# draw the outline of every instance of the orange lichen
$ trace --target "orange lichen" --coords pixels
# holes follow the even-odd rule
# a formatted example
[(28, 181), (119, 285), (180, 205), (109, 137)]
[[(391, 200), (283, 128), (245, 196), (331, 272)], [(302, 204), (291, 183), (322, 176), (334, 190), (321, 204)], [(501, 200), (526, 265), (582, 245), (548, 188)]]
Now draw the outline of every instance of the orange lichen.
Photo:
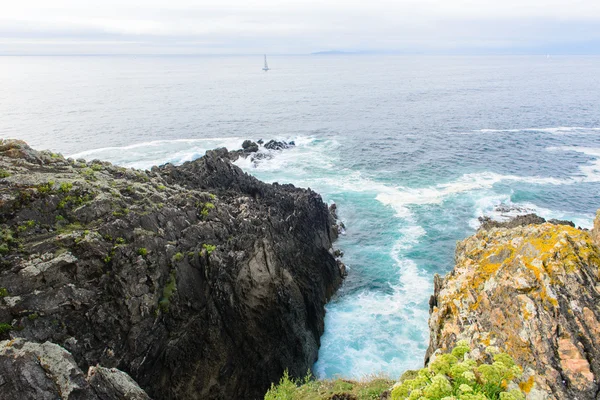
[(523, 381), (519, 383), (519, 386), (522, 391), (527, 394), (530, 392), (533, 387), (535, 383), (534, 376), (530, 376), (526, 381)]

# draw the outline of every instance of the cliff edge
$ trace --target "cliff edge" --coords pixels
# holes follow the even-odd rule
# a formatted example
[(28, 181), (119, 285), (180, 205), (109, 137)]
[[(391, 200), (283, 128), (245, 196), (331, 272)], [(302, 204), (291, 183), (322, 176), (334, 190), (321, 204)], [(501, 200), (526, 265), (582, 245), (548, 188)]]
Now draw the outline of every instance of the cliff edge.
[(484, 226), (476, 234), (457, 244), (455, 269), (444, 278), (435, 277), (435, 292), (430, 301), (430, 344), (425, 363), (430, 364), (438, 355), (449, 352), (461, 340), (466, 341), (472, 350), (470, 356), (476, 360), (488, 360), (495, 349), (506, 352), (524, 369), (520, 387), (528, 399), (584, 400), (598, 399), (600, 388), (600, 229), (600, 216), (592, 232), (570, 226), (539, 221), (525, 226), (514, 222), (509, 229), (501, 224)]
[[(61, 346), (68, 351), (81, 371), (97, 365), (126, 371), (151, 397), (163, 399), (260, 398), (287, 368), (292, 376), (304, 376), (316, 359), (323, 327), (324, 305), (342, 282), (344, 267), (333, 255), (332, 245), (337, 233), (334, 217), (317, 193), (290, 185), (264, 184), (232, 164), (227, 149), (211, 150), (201, 159), (178, 166), (168, 164), (148, 171), (127, 169), (104, 162), (66, 159), (57, 154), (35, 151), (21, 141), (0, 139), (0, 339)], [(13, 351), (6, 341), (0, 358)]]

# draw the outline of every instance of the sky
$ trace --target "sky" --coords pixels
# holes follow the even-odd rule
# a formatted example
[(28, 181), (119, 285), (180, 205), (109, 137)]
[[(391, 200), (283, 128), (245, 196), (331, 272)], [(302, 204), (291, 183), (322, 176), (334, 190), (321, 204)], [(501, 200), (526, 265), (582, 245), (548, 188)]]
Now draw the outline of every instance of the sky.
[(224, 0), (218, 1), (182, 0), (0, 0), (0, 55), (25, 54), (300, 54), (332, 50), (354, 52), (431, 54), (600, 54), (600, 0), (370, 0), (356, 1), (320, 0)]

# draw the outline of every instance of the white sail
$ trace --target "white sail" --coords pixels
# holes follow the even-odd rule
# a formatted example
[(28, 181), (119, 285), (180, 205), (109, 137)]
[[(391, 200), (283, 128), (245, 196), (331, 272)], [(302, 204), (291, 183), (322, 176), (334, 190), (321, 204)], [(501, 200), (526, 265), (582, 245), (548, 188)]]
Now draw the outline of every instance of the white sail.
[(264, 67), (262, 69), (263, 71), (267, 71), (271, 68), (268, 67), (266, 55), (265, 53), (264, 58)]

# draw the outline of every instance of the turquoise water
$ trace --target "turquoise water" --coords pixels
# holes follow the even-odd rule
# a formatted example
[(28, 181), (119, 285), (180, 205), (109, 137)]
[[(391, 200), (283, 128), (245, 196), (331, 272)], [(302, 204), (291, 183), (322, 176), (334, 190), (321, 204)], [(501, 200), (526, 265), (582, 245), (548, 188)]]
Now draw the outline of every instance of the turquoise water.
[(336, 244), (344, 251), (349, 274), (342, 288), (327, 306), (326, 328), (315, 372), (321, 377), (356, 377), (381, 372), (394, 377), (421, 365), (428, 341), (428, 304), (434, 274), (451, 271), (455, 243), (476, 230), (478, 216), (487, 215), (500, 219), (519, 213), (534, 212), (548, 218), (570, 219), (582, 227), (589, 227), (600, 202), (600, 57), (403, 57), (338, 56), (332, 57), (272, 57), (273, 70), (265, 74), (260, 71), (261, 57), (112, 57), (0, 58), (0, 107), (0, 136), (22, 138), (39, 148), (48, 148), (75, 157), (106, 159), (121, 165), (142, 168), (166, 162), (179, 163), (199, 157), (208, 149), (220, 146), (237, 149), (245, 138), (295, 140), (297, 145), (255, 165), (244, 159), (237, 164), (262, 180), (288, 182), (320, 192), (326, 202), (335, 202), (347, 229)]

